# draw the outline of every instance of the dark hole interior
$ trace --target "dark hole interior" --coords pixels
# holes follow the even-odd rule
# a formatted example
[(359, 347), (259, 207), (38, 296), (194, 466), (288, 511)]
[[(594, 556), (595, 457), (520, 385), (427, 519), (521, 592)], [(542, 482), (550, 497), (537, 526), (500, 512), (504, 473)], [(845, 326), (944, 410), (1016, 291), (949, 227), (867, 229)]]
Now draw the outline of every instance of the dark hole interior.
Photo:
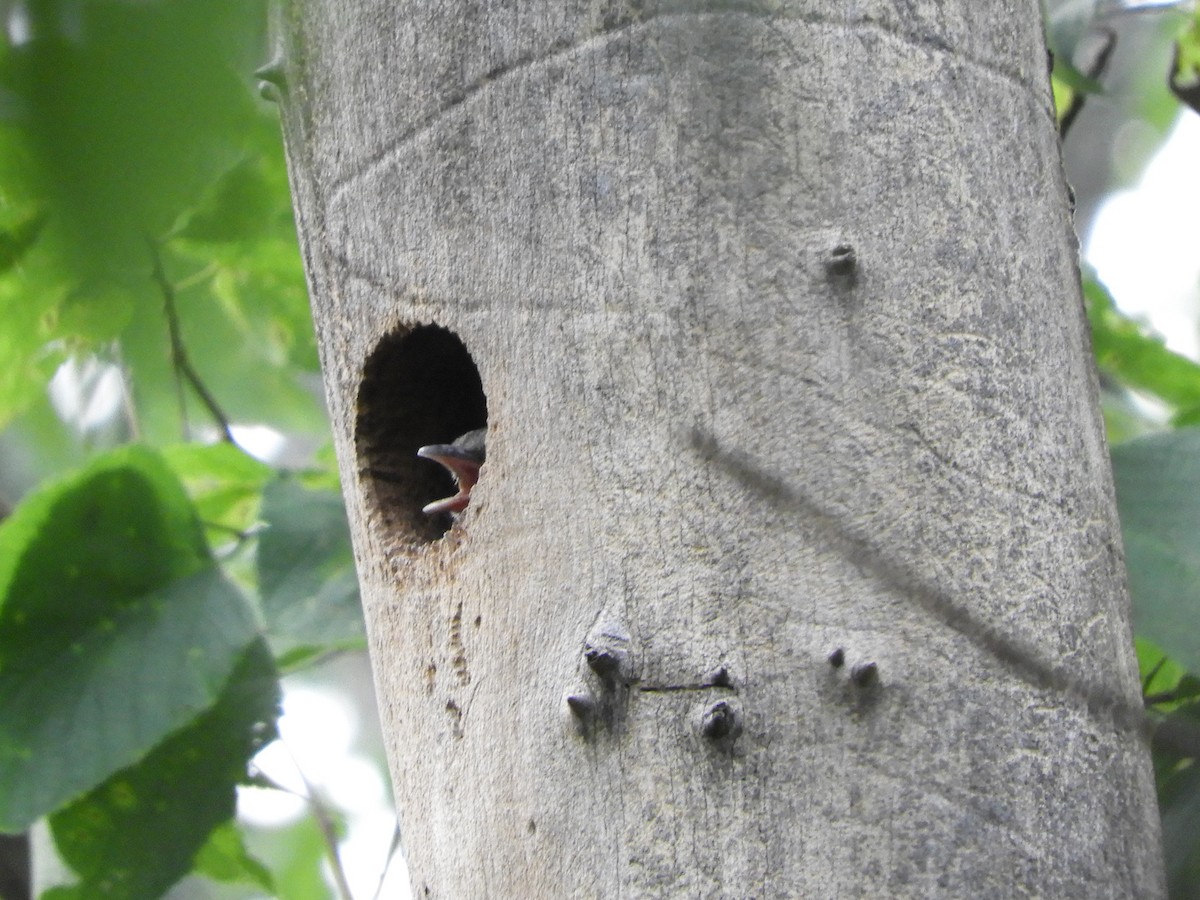
[(455, 492), (453, 478), (438, 464), (415, 456), (419, 446), (450, 442), (464, 433), (487, 425), (487, 406), (479, 373), (464, 344), (454, 333), (435, 324), (399, 329), (382, 340), (365, 364), (358, 399), (356, 433), (360, 480), (387, 526), (420, 542), (438, 539), (452, 524), (451, 514), (426, 515), (421, 507)]

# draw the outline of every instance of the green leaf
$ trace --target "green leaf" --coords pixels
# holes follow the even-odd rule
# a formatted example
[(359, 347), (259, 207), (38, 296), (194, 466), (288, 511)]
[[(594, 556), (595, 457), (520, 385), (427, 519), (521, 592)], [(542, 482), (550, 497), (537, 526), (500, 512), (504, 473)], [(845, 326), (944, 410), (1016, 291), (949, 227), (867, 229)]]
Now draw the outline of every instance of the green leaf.
[(1192, 19), (1180, 32), (1176, 42), (1175, 68), (1173, 81), (1194, 85), (1200, 78), (1200, 7), (1193, 12)]
[(243, 597), (213, 567), (193, 509), (180, 485), (156, 454), (134, 446), (107, 454), (78, 474), (46, 488), (22, 503), (0, 530), (0, 758), (0, 829), (19, 830), (147, 754), (161, 739), (213, 705), (241, 653), (256, 635), (256, 623)]
[[(0, 102), (10, 98), (18, 111), (0, 134), (0, 322), (0, 427), (37, 399), (58, 362), (70, 352), (85, 352), (120, 338), (122, 360), (131, 377), (141, 435), (163, 442), (177, 439), (182, 429), (162, 312), (163, 298), (152, 282), (145, 237), (160, 237), (191, 217), (197, 235), (226, 241), (193, 246), (185, 278), (212, 267), (234, 288), (217, 290), (212, 276), (179, 300), (193, 362), (234, 420), (321, 433), (325, 423), (310, 374), (316, 371), (316, 355), (275, 116), (253, 99), (249, 72), (261, 59), (264, 0), (164, 0), (152, 3), (85, 3), (64, 19), (56, 3), (34, 3), (23, 10), (34, 39), (3, 49)], [(204, 418), (193, 402), (191, 420)], [(4, 273), (5, 260), (21, 262)]]
[(6, 272), (19, 262), (40, 236), (46, 220), (45, 214), (38, 210), (0, 230), (0, 273)]
[(1092, 331), (1094, 355), (1100, 368), (1110, 373), (1129, 386), (1152, 393), (1184, 413), (1200, 406), (1200, 365), (1167, 349), (1161, 339), (1121, 313), (1104, 287), (1093, 279), (1084, 281), (1084, 290)]
[(1100, 400), (1106, 431), (1110, 445), (1115, 445), (1147, 434), (1160, 432), (1165, 429), (1161, 414), (1155, 416), (1154, 410), (1149, 408), (1144, 400), (1130, 390), (1106, 378), (1102, 378)]
[[(175, 286), (180, 338), (195, 372), (231, 422), (265, 424), (278, 429), (317, 434), (328, 432), (327, 420), (308, 364), (316, 359), (310, 312), (294, 243), (288, 248), (296, 263), (295, 274), (282, 275), (272, 268), (275, 248), (267, 244), (252, 266), (231, 268), (206, 258), (180, 256), (174, 241), (162, 261)], [(161, 291), (138, 304), (121, 338), (122, 352), (134, 380), (139, 417), (143, 432), (165, 443), (177, 440), (179, 432), (179, 403), (171, 362)], [(212, 421), (189, 387), (187, 402), (188, 419), (196, 425)]]
[(1055, 54), (1053, 62), (1052, 77), (1070, 90), (1093, 95), (1101, 95), (1105, 93), (1104, 87), (1095, 79), (1085, 74), (1072, 64), (1067, 56)]
[(331, 441), (326, 441), (314, 454), (313, 468), (301, 473), (302, 480), (305, 486), (311, 489), (321, 489), (336, 493), (341, 493), (341, 485), (336, 452)]
[(140, 900), (158, 897), (192, 868), (193, 861), (215, 829), (235, 814), (236, 786), (244, 779), (248, 761), (273, 734), (278, 705), (278, 684), (269, 652), (262, 641), (254, 641), (240, 659), (215, 706), (158, 745), (139, 763), (115, 774), (76, 803), (50, 817), (51, 828), (61, 856), (79, 876), (88, 896), (122, 900)]
[(1112, 448), (1114, 476), (1124, 542), (1136, 632), (1148, 638), (1187, 669), (1200, 672), (1200, 560), (1200, 495), (1195, 486), (1200, 483), (1200, 429), (1186, 429), (1137, 439)]
[(44, 323), (51, 333), (63, 339), (70, 339), (73, 343), (91, 346), (116, 339), (131, 319), (137, 302), (136, 296), (125, 288), (116, 286), (108, 286), (89, 290), (78, 289), (67, 294), (54, 310), (44, 317)]
[(130, 446), (102, 455), (81, 471), (50, 484), (27, 498), (0, 528), (0, 625), (36, 633), (34, 625), (53, 626), (67, 619), (87, 627), (109, 614), (100, 603), (114, 595), (134, 595), (196, 572), (210, 564), (210, 556), (192, 506), (179, 483), (158, 454), (144, 447)]
[(229, 443), (220, 442), (208, 445), (192, 443), (174, 445), (163, 450), (164, 457), (183, 482), (196, 507), (198, 513), (204, 524), (243, 533), (257, 520), (262, 489), (274, 473), (274, 469)]
[(1052, 93), (1056, 118), (1060, 122), (1074, 100), (1075, 92), (1057, 77), (1052, 76), (1051, 81)]
[(322, 871), (322, 865), (327, 857), (327, 845), (316, 817), (310, 815), (285, 828), (278, 829), (271, 835), (272, 853), (270, 857), (277, 887), (277, 897), (281, 900), (330, 900), (330, 889)]
[(89, 900), (88, 896), (83, 888), (78, 886), (54, 886), (41, 893), (38, 900)]
[(1200, 9), (1196, 9), (1190, 22), (1181, 32), (1176, 42), (1174, 65), (1169, 79), (1170, 87), (1177, 98), (1192, 109), (1200, 113)]
[(1139, 669), (1143, 679), (1151, 679), (1144, 684), (1146, 694), (1156, 694), (1175, 690), (1187, 675), (1187, 670), (1165, 654), (1163, 650), (1143, 635), (1139, 634), (1135, 636), (1135, 646), (1139, 662)]
[(37, 3), (26, 6), (27, 26), (36, 37), (13, 49), (5, 74), (8, 89), (23, 105), (19, 125), (51, 217), (50, 227), (65, 264), (86, 277), (119, 275), (119, 269), (144, 262), (144, 236), (163, 233), (202, 186), (235, 158), (238, 135), (257, 114), (246, 78), (234, 68), (245, 52), (238, 42), (263, 15), (263, 4), (254, 0), (209, 0), (202, 4), (179, 2), (131, 3), (88, 3), (66, 18), (56, 4)]
[(269, 484), (263, 494), (262, 517), (267, 526), (261, 536), (258, 551), (259, 583), (269, 631), (285, 648), (298, 644), (362, 641), (363, 627), (356, 574), (342, 494), (304, 488), (294, 476), (284, 475)]
[(262, 237), (278, 205), (279, 196), (265, 178), (260, 159), (253, 158), (242, 161), (224, 173), (205, 194), (201, 203), (191, 214), (187, 223), (179, 233), (182, 238), (199, 242), (228, 243), (255, 240)]
[(269, 893), (274, 893), (274, 884), (269, 870), (258, 860), (251, 856), (244, 843), (242, 832), (235, 821), (229, 821), (217, 827), (195, 858), (194, 872), (216, 881), (227, 883), (239, 883), (253, 885)]
[[(349, 646), (341, 647), (328, 644), (294, 644), (276, 656), (276, 665), (284, 676), (309, 668), (331, 653), (346, 649), (355, 649)], [(354, 643), (361, 645), (361, 640)]]
[(54, 334), (47, 325), (68, 294), (67, 285), (60, 279), (38, 268), (35, 278), (26, 272), (12, 272), (0, 277), (0, 335), (0, 428), (5, 425), (31, 403), (45, 395), (46, 385), (58, 365), (67, 355), (63, 346), (48, 348), (46, 343)]

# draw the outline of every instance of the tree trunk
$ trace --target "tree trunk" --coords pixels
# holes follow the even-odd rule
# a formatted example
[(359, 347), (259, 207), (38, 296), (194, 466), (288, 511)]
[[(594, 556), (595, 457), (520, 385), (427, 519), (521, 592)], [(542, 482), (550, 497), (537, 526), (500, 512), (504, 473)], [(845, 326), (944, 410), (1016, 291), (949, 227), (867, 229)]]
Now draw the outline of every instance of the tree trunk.
[[(264, 74), (280, 92), (298, 216), (359, 567), (404, 846), (418, 897), (1154, 897), (1163, 894), (1157, 820), (1111, 483), (1035, 0), (892, 2), (619, 2), (435, 3), (419, 0), (307, 0), (287, 14), (282, 61)], [(451, 524), (420, 512), (449, 487), (416, 450), (487, 422), (489, 455), (469, 508)]]

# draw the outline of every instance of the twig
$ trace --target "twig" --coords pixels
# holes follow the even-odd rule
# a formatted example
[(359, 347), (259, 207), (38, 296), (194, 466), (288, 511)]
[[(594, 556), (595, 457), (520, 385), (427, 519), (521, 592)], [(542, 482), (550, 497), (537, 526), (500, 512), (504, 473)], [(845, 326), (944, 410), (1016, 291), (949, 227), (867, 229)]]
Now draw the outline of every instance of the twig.
[(211, 263), (183, 280), (177, 282), (175, 287), (176, 291), (183, 291), (198, 284), (211, 279), (218, 270), (217, 263)]
[[(191, 364), (181, 334), (175, 301), (175, 290), (166, 276), (157, 245), (151, 239), (147, 239), (153, 264), (153, 276), (163, 295), (171, 348), (172, 363), (175, 370), (178, 386), (180, 377), (186, 380), (198, 396), (215, 422), (225, 442), (234, 443), (228, 419)], [(181, 412), (184, 416), (186, 426), (186, 409), (181, 384), (179, 388)]]
[(1152, 694), (1148, 694), (1144, 695), (1144, 706), (1148, 708), (1158, 705), (1175, 702), (1179, 698), (1175, 691), (1165, 691)]
[(400, 828), (398, 820), (393, 830), (393, 834), (388, 853), (377, 884), (375, 891), (372, 896), (372, 900), (379, 900), (390, 865), (400, 845)]
[(305, 787), (305, 794), (300, 793), (280, 783), (256, 768), (255, 777), (261, 784), (305, 800), (310, 806), (322, 837), (340, 896), (344, 900), (353, 900), (346, 876), (338, 854), (336, 829), (331, 816), (311, 783), (301, 769), (290, 749), (285, 742), (283, 745), (291, 757), (296, 770)]
[(115, 353), (118, 355), (121, 372), (121, 399), (122, 413), (133, 440), (139, 440), (141, 430), (132, 393), (132, 377), (129, 367), (121, 356), (118, 346)]
[[(1103, 42), (1083, 74), (1092, 81), (1097, 81), (1105, 71), (1117, 41), (1117, 33), (1110, 28), (1104, 28), (1099, 31)], [(1072, 98), (1059, 123), (1060, 140), (1065, 140), (1067, 134), (1082, 109), (1087, 96), (1086, 92), (1078, 88), (1074, 88)]]
[(1146, 705), (1151, 705), (1150, 698), (1147, 693), (1152, 682), (1167, 662), (1167, 657), (1164, 655), (1153, 667), (1143, 680), (1142, 691)]
[(306, 787), (309, 803), (325, 844), (332, 871), (340, 896), (346, 900), (354, 900), (338, 852), (336, 830), (331, 816), (312, 785), (297, 765), (297, 770)]

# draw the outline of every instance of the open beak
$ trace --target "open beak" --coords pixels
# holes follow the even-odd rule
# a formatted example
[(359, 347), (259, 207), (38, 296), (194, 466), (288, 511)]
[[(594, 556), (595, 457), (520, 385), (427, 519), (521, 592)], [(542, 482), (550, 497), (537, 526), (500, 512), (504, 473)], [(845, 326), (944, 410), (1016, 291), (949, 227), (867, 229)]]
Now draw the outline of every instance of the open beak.
[(459, 490), (453, 496), (432, 502), (423, 507), (423, 513), (432, 514), (446, 512), (460, 512), (466, 508), (469, 503), (471, 490), (478, 480), (482, 461), (477, 453), (452, 444), (421, 446), (417, 451), (417, 456), (437, 462), (446, 468), (454, 478)]

